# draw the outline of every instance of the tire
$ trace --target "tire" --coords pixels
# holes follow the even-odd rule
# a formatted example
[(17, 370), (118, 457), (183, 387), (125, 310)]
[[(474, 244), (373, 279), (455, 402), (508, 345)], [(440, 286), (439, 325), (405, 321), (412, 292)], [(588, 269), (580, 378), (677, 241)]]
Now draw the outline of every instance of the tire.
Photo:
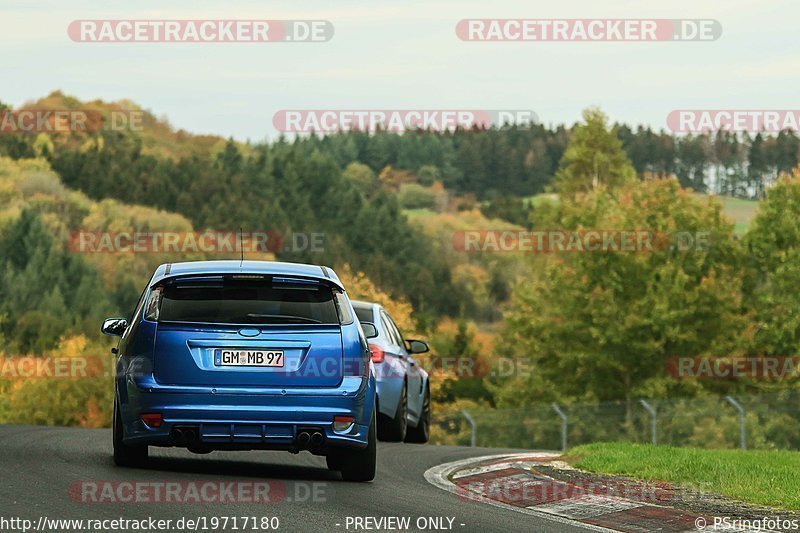
[(330, 454), (326, 456), (326, 463), (329, 470), (336, 471), (342, 471), (343, 459), (342, 455), (338, 454)]
[(342, 477), (344, 481), (365, 482), (371, 481), (375, 478), (377, 463), (377, 443), (376, 418), (373, 410), (373, 415), (368, 434), (368, 443), (365, 448), (348, 451), (336, 456), (328, 456), (328, 465), (331, 469), (331, 459), (341, 472)]
[(405, 439), (407, 430), (407, 382), (404, 382), (403, 387), (394, 418), (390, 418), (384, 415), (379, 415), (378, 434), (379, 441), (401, 442)]
[(429, 442), (430, 432), (430, 391), (426, 386), (426, 389), (423, 400), (423, 407), (417, 427), (408, 427), (406, 435), (405, 442), (423, 444)]
[(125, 445), (123, 441), (123, 427), (121, 419), (120, 409), (115, 399), (115, 407), (113, 417), (113, 456), (115, 465), (122, 467), (140, 467), (147, 463), (148, 455), (148, 446), (140, 446), (136, 447)]

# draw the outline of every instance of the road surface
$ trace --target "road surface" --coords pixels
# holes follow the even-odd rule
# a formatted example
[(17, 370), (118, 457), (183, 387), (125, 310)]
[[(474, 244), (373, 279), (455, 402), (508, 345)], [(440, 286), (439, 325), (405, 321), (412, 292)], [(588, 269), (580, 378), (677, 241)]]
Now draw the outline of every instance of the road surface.
[[(363, 531), (550, 532), (587, 531), (577, 527), (461, 499), (426, 482), (423, 473), (430, 467), (465, 458), (502, 453), (510, 450), (388, 443), (380, 443), (377, 479), (372, 483), (343, 483), (337, 474), (326, 469), (324, 459), (304, 452), (296, 456), (285, 452), (217, 452), (207, 455), (195, 455), (179, 449), (151, 449), (151, 460), (148, 469), (122, 469), (112, 465), (110, 430), (22, 426), (0, 426), (0, 451), (3, 466), (0, 487), (0, 519), (30, 519), (35, 528), (44, 516), (42, 531), (58, 530), (47, 522), (54, 519), (112, 520), (119, 518), (141, 520), (174, 520), (166, 531), (221, 530), (223, 517), (277, 517), (280, 531)], [(218, 503), (207, 493), (201, 504), (187, 492), (179, 494), (179, 502), (167, 502), (167, 496), (153, 488), (165, 483), (180, 484), (182, 491), (208, 482), (217, 487), (233, 482), (246, 489), (234, 502)], [(269, 479), (272, 496), (280, 501), (252, 504), (247, 488)], [(205, 517), (206, 522), (193, 528), (177, 528), (175, 520)], [(144, 486), (149, 491), (137, 502), (122, 502)], [(0, 522), (0, 531), (13, 530), (13, 524)], [(114, 531), (112, 523), (105, 523), (104, 531)], [(228, 518), (226, 530), (233, 530), (232, 518)], [(250, 524), (240, 521), (239, 530)], [(215, 516), (220, 522), (209, 522)]]

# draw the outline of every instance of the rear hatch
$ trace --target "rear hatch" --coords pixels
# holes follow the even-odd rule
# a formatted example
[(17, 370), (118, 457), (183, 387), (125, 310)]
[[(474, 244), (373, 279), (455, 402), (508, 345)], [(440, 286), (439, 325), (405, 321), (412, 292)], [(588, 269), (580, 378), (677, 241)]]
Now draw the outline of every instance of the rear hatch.
[(223, 387), (271, 388), (278, 387), (336, 387), (343, 378), (343, 352), (340, 321), (333, 288), (323, 282), (272, 276), (231, 275), (171, 279), (152, 291), (153, 304), (148, 306), (158, 323), (154, 355), (154, 377), (160, 384)]

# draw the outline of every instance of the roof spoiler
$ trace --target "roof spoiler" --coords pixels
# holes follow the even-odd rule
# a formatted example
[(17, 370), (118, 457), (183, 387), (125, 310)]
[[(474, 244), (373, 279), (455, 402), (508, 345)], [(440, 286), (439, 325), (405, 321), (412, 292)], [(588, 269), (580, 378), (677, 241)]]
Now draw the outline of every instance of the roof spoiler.
[(289, 281), (293, 280), (318, 283), (329, 286), (343, 292), (346, 290), (339, 280), (326, 276), (328, 275), (313, 276), (294, 274), (254, 272), (221, 272), (215, 273), (211, 272), (195, 273), (181, 273), (171, 274), (167, 271), (162, 275), (151, 280), (150, 289), (175, 279), (210, 278), (215, 277), (233, 277), (243, 279), (280, 278), (278, 279)]

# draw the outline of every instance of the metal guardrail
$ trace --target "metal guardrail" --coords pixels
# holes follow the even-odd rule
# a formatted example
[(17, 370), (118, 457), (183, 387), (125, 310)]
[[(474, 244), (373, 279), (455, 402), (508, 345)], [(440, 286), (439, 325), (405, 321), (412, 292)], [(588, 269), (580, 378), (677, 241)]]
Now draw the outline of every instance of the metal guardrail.
[(757, 395), (717, 396), (670, 399), (642, 399), (626, 402), (570, 403), (543, 403), (508, 409), (491, 409), (474, 407), (451, 411), (441, 410), (433, 414), (431, 439), (432, 443), (470, 446), (557, 449), (597, 441), (621, 441), (711, 448), (800, 449), (800, 390), (788, 390), (776, 393)]

